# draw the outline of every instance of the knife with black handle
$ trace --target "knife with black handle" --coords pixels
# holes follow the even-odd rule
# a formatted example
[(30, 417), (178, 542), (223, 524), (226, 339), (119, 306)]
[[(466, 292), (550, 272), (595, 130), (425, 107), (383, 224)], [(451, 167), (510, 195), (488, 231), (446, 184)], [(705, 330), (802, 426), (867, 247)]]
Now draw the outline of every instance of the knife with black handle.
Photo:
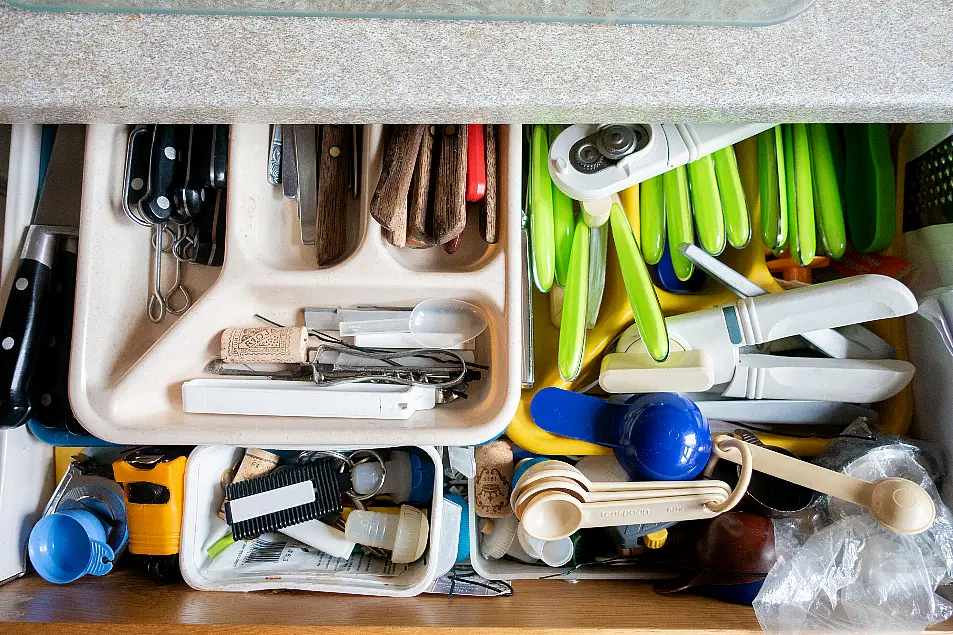
[(146, 193), (139, 202), (139, 210), (142, 217), (155, 224), (167, 223), (176, 211), (174, 205), (176, 188), (184, 182), (185, 170), (184, 153), (188, 143), (188, 125), (156, 125), (152, 145), (151, 163), (148, 187)]
[(47, 301), (45, 323), (38, 345), (38, 351), (29, 388), (29, 392), (35, 418), (46, 428), (66, 430), (74, 434), (88, 434), (76, 420), (71, 409), (68, 396), (68, 381), (77, 267), (77, 237), (66, 236), (61, 239), (54, 261)]
[(220, 266), (224, 263), (225, 247), (226, 213), (226, 191), (210, 189), (207, 210), (196, 222), (197, 228), (195, 254), (195, 263), (210, 266)]
[(21, 258), (0, 324), (0, 428), (13, 428), (25, 424), (32, 412), (29, 388), (48, 304), (52, 268), (58, 234), (76, 234), (80, 215), (85, 135), (85, 126), (60, 125), (57, 130), (41, 195), (32, 224), (27, 231)]
[(210, 164), (209, 177), (207, 186), (219, 190), (226, 189), (227, 170), (229, 125), (214, 125), (212, 135), (213, 139), (212, 144), (212, 160)]
[(176, 201), (179, 214), (181, 218), (172, 218), (183, 225), (201, 217), (207, 206), (211, 204), (209, 188), (206, 181), (213, 168), (213, 143), (214, 125), (194, 125), (190, 127), (189, 140), (185, 157), (186, 168), (184, 184), (176, 191)]

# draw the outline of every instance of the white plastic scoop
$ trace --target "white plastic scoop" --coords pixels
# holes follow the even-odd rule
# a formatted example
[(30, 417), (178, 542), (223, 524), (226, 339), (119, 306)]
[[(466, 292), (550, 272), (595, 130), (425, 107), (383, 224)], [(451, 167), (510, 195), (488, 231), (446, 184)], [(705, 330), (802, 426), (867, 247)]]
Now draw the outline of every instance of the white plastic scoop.
[(521, 524), (527, 534), (541, 540), (551, 541), (565, 538), (581, 528), (621, 526), (637, 523), (656, 523), (713, 518), (720, 513), (710, 509), (708, 505), (724, 503), (728, 498), (728, 494), (698, 494), (653, 498), (639, 500), (593, 503), (583, 503), (572, 495), (560, 492), (547, 492), (538, 495), (524, 509)]
[(741, 462), (739, 451), (735, 448), (721, 448), (722, 443), (728, 440), (747, 446), (753, 459), (753, 469), (867, 508), (878, 522), (891, 531), (902, 534), (916, 534), (929, 529), (933, 524), (936, 513), (934, 502), (927, 492), (917, 484), (904, 478), (894, 477), (881, 479), (873, 483), (831, 470), (723, 435), (715, 437), (713, 452), (720, 458), (737, 463)]
[(416, 305), (406, 318), (386, 319), (359, 321), (343, 321), (339, 323), (339, 331), (342, 336), (349, 336), (369, 334), (408, 333), (423, 347), (432, 348), (449, 348), (464, 343), (480, 335), (489, 326), (486, 314), (477, 306), (461, 300), (450, 298), (437, 298), (423, 301)]
[(715, 480), (682, 482), (672, 481), (663, 482), (669, 486), (663, 489), (647, 488), (638, 488), (643, 483), (630, 483), (633, 487), (630, 491), (610, 492), (589, 492), (572, 479), (553, 477), (537, 481), (519, 491), (513, 506), (516, 517), (521, 518), (526, 506), (537, 496), (543, 493), (556, 491), (569, 494), (584, 503), (614, 502), (687, 495), (712, 495), (712, 500), (719, 496), (727, 497), (731, 492), (731, 488), (725, 482)]

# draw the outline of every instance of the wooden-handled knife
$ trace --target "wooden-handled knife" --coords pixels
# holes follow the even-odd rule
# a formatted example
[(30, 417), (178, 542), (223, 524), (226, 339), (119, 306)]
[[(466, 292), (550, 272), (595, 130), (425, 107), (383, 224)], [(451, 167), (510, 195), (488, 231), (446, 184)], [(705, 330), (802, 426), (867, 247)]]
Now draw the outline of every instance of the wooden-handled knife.
[(317, 261), (319, 265), (329, 264), (342, 256), (346, 247), (346, 220), (348, 177), (350, 169), (351, 141), (351, 127), (346, 125), (322, 125), (321, 130), (319, 153), (316, 235)]
[(435, 186), (433, 231), (434, 241), (441, 245), (450, 241), (462, 233), (466, 224), (466, 203), (467, 147), (467, 125), (446, 125), (443, 130), (440, 146), (438, 176)]

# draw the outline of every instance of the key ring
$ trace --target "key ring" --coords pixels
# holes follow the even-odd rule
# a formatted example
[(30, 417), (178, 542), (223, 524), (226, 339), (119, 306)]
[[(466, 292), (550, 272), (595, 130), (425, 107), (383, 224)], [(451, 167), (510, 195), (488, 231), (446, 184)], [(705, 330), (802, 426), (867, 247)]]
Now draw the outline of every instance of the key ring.
[(752, 477), (753, 467), (753, 459), (750, 451), (746, 445), (737, 439), (727, 435), (718, 435), (713, 442), (713, 451), (705, 470), (708, 475), (720, 458), (727, 458), (728, 452), (725, 448), (737, 449), (741, 455), (741, 473), (735, 487), (727, 499), (721, 503), (706, 503), (708, 509), (716, 513), (726, 512), (734, 508), (741, 500), (746, 493)]
[[(386, 479), (386, 466), (384, 460), (378, 452), (368, 449), (359, 449), (346, 454), (337, 451), (329, 450), (302, 451), (298, 456), (298, 463), (307, 463), (318, 458), (329, 457), (338, 459), (341, 463), (341, 473), (345, 467), (350, 470), (356, 466), (373, 460), (378, 462), (381, 467), (381, 474), (377, 485), (370, 493), (362, 495), (357, 494), (352, 488), (344, 493), (356, 503), (370, 499), (378, 494), (383, 487)], [(368, 455), (361, 459), (354, 461), (354, 455)]]

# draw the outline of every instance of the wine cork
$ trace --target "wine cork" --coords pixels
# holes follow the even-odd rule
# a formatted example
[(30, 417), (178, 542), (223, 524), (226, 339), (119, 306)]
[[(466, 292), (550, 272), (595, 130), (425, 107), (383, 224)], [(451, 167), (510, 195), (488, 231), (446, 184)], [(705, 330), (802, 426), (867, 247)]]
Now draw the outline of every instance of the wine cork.
[(224, 330), (221, 337), (221, 358), (224, 363), (306, 363), (308, 336), (306, 327), (285, 327), (281, 328), (269, 327), (267, 328), (229, 328)]
[[(256, 448), (248, 448), (233, 476), (229, 480), (227, 471), (223, 476), (222, 483), (223, 490), (226, 485), (265, 475), (272, 471), (278, 464), (279, 456), (270, 452)], [(222, 520), (226, 520), (224, 501), (218, 514)]]
[(509, 441), (500, 439), (475, 448), (476, 475), (475, 480), (475, 501), (473, 502), (477, 515), (484, 518), (503, 518), (514, 514), (509, 502), (513, 470), (513, 453)]

